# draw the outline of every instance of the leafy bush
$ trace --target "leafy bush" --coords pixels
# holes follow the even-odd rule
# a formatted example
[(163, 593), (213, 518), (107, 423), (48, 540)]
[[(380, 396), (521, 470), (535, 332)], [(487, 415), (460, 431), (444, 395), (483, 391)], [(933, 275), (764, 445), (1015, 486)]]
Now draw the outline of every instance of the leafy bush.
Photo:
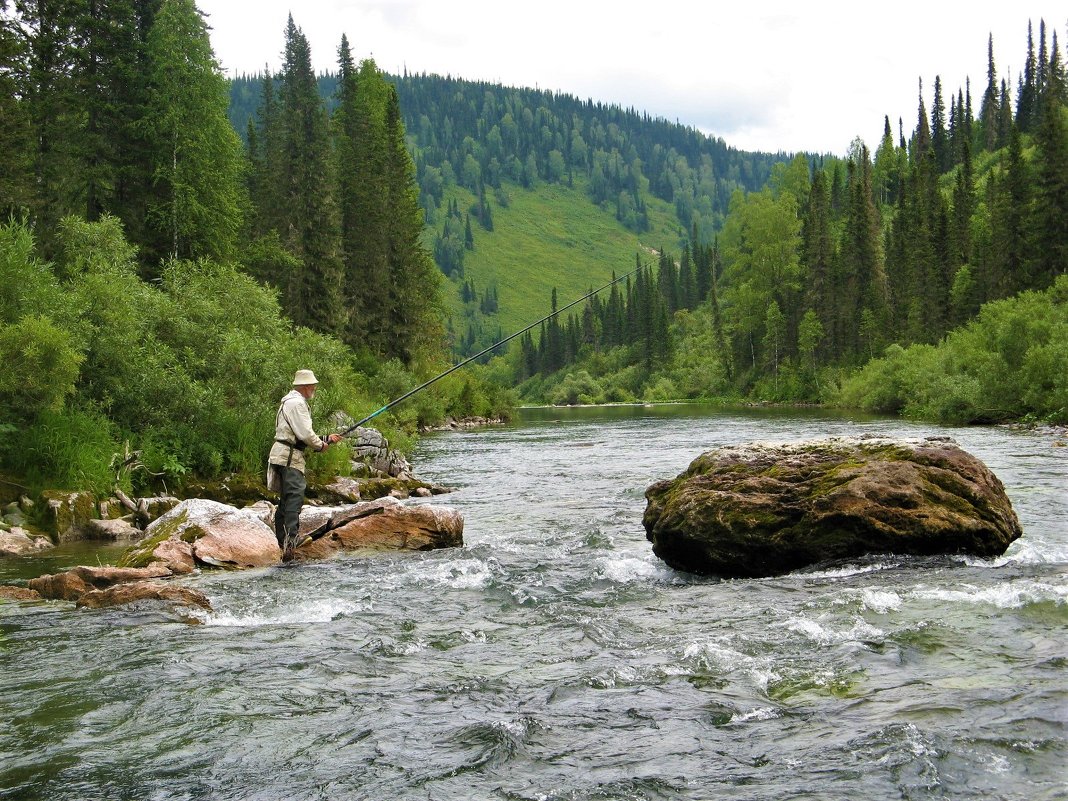
[(67, 317), (66, 303), (58, 282), (49, 265), (37, 259), (34, 252), (34, 241), (29, 229), (23, 224), (14, 223), (0, 226), (0, 322), (15, 323), (24, 315), (43, 315)]
[(1051, 289), (1041, 292), (1025, 292), (1015, 297), (986, 304), (976, 319), (951, 333), (939, 347), (918, 344), (905, 349), (891, 345), (884, 357), (873, 361), (844, 382), (840, 398), (843, 405), (875, 411), (956, 423), (987, 422), (1029, 416), (1058, 422), (1068, 420), (1068, 276), (1061, 276)]
[[(137, 451), (145, 468), (122, 479), (146, 490), (154, 472), (171, 486), (190, 476), (210, 477), (230, 471), (261, 473), (273, 437), (276, 408), (297, 369), (313, 369), (321, 383), (311, 406), (320, 431), (325, 431), (325, 415), (337, 409), (358, 419), (418, 385), (439, 368), (427, 365), (423, 378), (396, 361), (383, 364), (355, 354), (340, 341), (293, 325), (282, 315), (276, 291), (262, 286), (234, 265), (181, 260), (167, 264), (158, 282), (148, 283), (137, 276), (133, 252), (116, 220), (107, 217), (96, 224), (70, 218), (59, 227), (55, 270), (35, 258), (32, 235), (23, 224), (0, 225), (0, 328), (0, 425), (17, 430), (0, 444), (1, 464), (42, 482), (106, 490), (116, 478), (109, 466), (120, 441)], [(415, 426), (439, 421), (446, 414), (487, 414), (508, 404), (511, 397), (474, 372), (451, 377), (373, 422), (398, 448), (409, 449)], [(342, 446), (311, 460), (316, 473), (345, 471), (347, 447)], [(261, 255), (268, 261), (279, 255), (264, 241)]]
[(0, 399), (0, 410), (7, 419), (31, 420), (42, 411), (56, 411), (61, 408), (65, 399), (73, 393), (83, 356), (74, 346), (70, 335), (43, 316), (26, 316), (16, 323), (7, 325), (0, 324)]
[(644, 400), (654, 402), (674, 401), (680, 399), (680, 394), (674, 382), (666, 376), (660, 376), (649, 384), (646, 388), (644, 394)]
[(602, 388), (586, 371), (580, 371), (576, 373), (568, 373), (563, 380), (553, 391), (552, 400), (553, 405), (565, 405), (592, 404), (601, 402)]

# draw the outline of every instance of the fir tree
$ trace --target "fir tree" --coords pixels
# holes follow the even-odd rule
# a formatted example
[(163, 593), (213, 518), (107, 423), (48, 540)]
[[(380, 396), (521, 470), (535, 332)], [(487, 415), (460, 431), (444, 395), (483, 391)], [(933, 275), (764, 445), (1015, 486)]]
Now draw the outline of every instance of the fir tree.
[(934, 95), (932, 107), (931, 128), (932, 145), (939, 171), (944, 172), (949, 169), (951, 161), (951, 152), (946, 123), (945, 105), (942, 90), (940, 76), (935, 76)]
[(911, 159), (915, 162), (921, 162), (932, 143), (932, 136), (931, 129), (922, 92), (922, 79), (919, 83), (919, 101), (917, 117), (917, 126), (912, 141), (912, 148), (910, 152)]
[(997, 146), (1000, 123), (999, 98), (996, 70), (994, 59), (993, 39), (990, 33), (988, 41), (988, 61), (987, 74), (988, 80), (980, 108), (980, 125), (983, 147), (989, 151), (995, 150)]
[(680, 308), (687, 309), (694, 309), (698, 303), (697, 286), (691, 256), (690, 248), (688, 244), (683, 247), (680, 260), (679, 277), (679, 300)]
[(1032, 182), (1029, 167), (1023, 156), (1021, 132), (1013, 125), (1005, 159), (1004, 174), (995, 185), (994, 207), (992, 211), (992, 261), (990, 275), (990, 300), (1006, 297), (1028, 287), (1031, 278), (1030, 271), (1031, 217), (1030, 210), (1032, 191)]
[(0, 0), (0, 152), (6, 154), (0, 160), (0, 216), (5, 220), (28, 211), (32, 201), (31, 182), (32, 146), (30, 119), (26, 101), (27, 91), (25, 69), (26, 49), (13, 18), (7, 16), (7, 0)]
[(1035, 167), (1035, 245), (1036, 273), (1034, 282), (1028, 282), (1028, 288), (1043, 288), (1051, 283), (1057, 276), (1068, 272), (1068, 126), (1065, 107), (1061, 104), (1055, 84), (1051, 81), (1047, 84), (1042, 107), (1042, 117), (1035, 136), (1037, 155)]
[[(825, 172), (818, 168), (813, 174), (802, 230), (801, 261), (807, 276), (805, 302), (815, 315), (823, 331), (837, 331), (836, 318), (838, 307), (835, 302), (831, 278), (834, 256), (834, 249), (830, 226), (830, 205)], [(837, 351), (837, 342), (832, 342), (832, 351)]]
[(342, 268), (339, 219), (335, 196), (335, 174), (330, 145), (328, 121), (311, 65), (310, 47), (306, 38), (290, 16), (287, 22), (279, 120), (280, 130), (280, 192), (285, 204), (285, 228), (279, 231), (286, 247), (301, 262), (301, 268), (289, 279), (284, 295), (286, 311), (296, 323), (327, 333), (340, 333), (344, 330), (345, 312), (341, 303)]
[(32, 163), (33, 211), (41, 237), (41, 251), (46, 257), (51, 255), (55, 244), (53, 234), (63, 216), (82, 213), (77, 184), (81, 168), (78, 158), (78, 139), (81, 116), (73, 66), (77, 44), (75, 27), (78, 8), (72, 3), (49, 3), (42, 0), (17, 0), (15, 8), (26, 37), (24, 100), (33, 144)]
[(227, 117), (228, 91), (212, 52), (206, 24), (191, 0), (163, 0), (148, 38), (150, 100), (145, 118), (145, 137), (151, 147), (155, 193), (148, 210), (150, 222), (157, 235), (155, 252), (174, 258), (227, 258), (234, 255), (243, 224), (244, 194), (243, 160), (240, 142)]
[(1015, 125), (1024, 133), (1031, 133), (1036, 118), (1039, 88), (1037, 84), (1037, 63), (1030, 20), (1028, 24), (1027, 47), (1027, 54), (1023, 73), (1020, 78)]
[[(390, 347), (385, 319), (389, 312), (382, 302), (390, 282), (387, 209), (384, 200), (389, 196), (386, 165), (388, 160), (385, 126), (386, 86), (372, 60), (364, 60), (356, 69), (352, 60), (347, 38), (343, 38), (339, 51), (339, 99), (333, 117), (342, 211), (341, 233), (344, 265), (345, 299), (349, 314), (344, 338), (350, 345), (381, 354)], [(434, 247), (443, 271), (462, 275), (462, 240), (457, 241), (452, 226), (451, 204), (441, 236)]]
[(401, 118), (397, 93), (390, 83), (387, 87), (385, 115), (387, 197), (386, 204), (390, 307), (392, 312), (387, 330), (390, 340), (383, 354), (410, 363), (415, 359), (428, 357), (437, 351), (441, 334), (440, 275), (434, 268), (431, 257), (420, 241), (423, 225), (412, 161), (405, 143), (405, 130)]
[(856, 337), (863, 308), (881, 318), (885, 311), (885, 280), (881, 258), (879, 219), (872, 195), (871, 166), (866, 147), (862, 145), (855, 158), (850, 160), (849, 205), (843, 237), (840, 274), (842, 281), (840, 302), (841, 306), (841, 340), (846, 346), (848, 352), (856, 352), (858, 345)]
[(971, 225), (976, 203), (973, 168), (970, 145), (965, 141), (962, 161), (956, 175), (953, 194), (950, 256), (950, 264), (953, 269), (969, 264), (972, 259)]

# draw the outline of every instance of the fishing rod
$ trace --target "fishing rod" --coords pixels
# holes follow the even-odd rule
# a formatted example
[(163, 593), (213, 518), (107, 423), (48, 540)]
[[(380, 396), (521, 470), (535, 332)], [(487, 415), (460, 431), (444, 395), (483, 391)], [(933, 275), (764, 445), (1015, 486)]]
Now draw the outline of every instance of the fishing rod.
[(388, 403), (371, 414), (345, 429), (340, 435), (344, 437), (356, 429), (415, 394), (443, 378), (493, 350), (586, 300), (604, 290), (636, 274), (649, 265), (640, 265), (632, 271), (613, 280), (597, 289), (591, 291), (576, 300), (518, 331), (460, 362), (443, 372)]

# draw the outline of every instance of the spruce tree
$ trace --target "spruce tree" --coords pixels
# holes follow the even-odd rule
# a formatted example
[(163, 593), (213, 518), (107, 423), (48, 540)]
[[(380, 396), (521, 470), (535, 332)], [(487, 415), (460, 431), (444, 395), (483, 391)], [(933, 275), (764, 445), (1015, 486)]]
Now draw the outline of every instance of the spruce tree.
[(32, 203), (42, 255), (51, 256), (56, 245), (54, 234), (62, 217), (83, 212), (78, 189), (81, 166), (78, 159), (79, 130), (82, 118), (74, 73), (74, 62), (77, 48), (76, 29), (78, 8), (71, 3), (50, 3), (43, 0), (16, 0), (15, 6), (26, 41), (24, 94), (23, 98), (32, 138)]
[(687, 243), (683, 248), (680, 260), (679, 277), (679, 300), (680, 308), (689, 309), (695, 308), (698, 302), (696, 279), (692, 263), (690, 247)]
[(1020, 77), (1015, 123), (1022, 133), (1031, 133), (1036, 117), (1039, 87), (1037, 85), (1037, 65), (1031, 21), (1028, 25), (1027, 46), (1027, 54), (1023, 73)]
[(988, 299), (997, 299), (1009, 296), (1030, 286), (1031, 220), (1030, 207), (1032, 196), (1032, 181), (1028, 163), (1024, 159), (1020, 130), (1014, 125), (1011, 130), (1002, 177), (996, 180), (992, 214), (991, 251), (993, 256), (990, 267)]
[(143, 132), (150, 146), (154, 192), (148, 208), (153, 253), (169, 258), (229, 257), (234, 254), (243, 223), (243, 158), (240, 142), (227, 117), (229, 93), (211, 49), (206, 23), (191, 0), (163, 0), (148, 37), (150, 103), (146, 108)]
[(385, 165), (388, 194), (384, 199), (386, 207), (390, 306), (391, 312), (388, 329), (391, 340), (384, 355), (399, 358), (408, 363), (417, 358), (430, 358), (438, 352), (441, 333), (440, 275), (420, 239), (423, 228), (423, 214), (418, 202), (418, 192), (414, 178), (414, 167), (405, 143), (405, 133), (395, 87), (388, 83), (385, 113), (386, 157)]
[(32, 149), (31, 128), (26, 99), (26, 47), (13, 18), (7, 15), (7, 0), (0, 0), (0, 151), (5, 155), (0, 160), (0, 217), (4, 220), (27, 213), (32, 201), (32, 182), (31, 177)]
[(998, 136), (996, 145), (998, 149), (1008, 146), (1014, 124), (1011, 102), (1007, 81), (1004, 78), (1001, 83), (1001, 88), (999, 104), (999, 115)]
[(988, 39), (988, 61), (987, 74), (988, 80), (980, 108), (980, 126), (982, 138), (982, 146), (989, 151), (995, 150), (997, 146), (1000, 122), (998, 85), (995, 65), (992, 33)]
[(710, 256), (711, 248), (701, 246), (696, 222), (693, 223), (690, 242), (692, 247), (696, 290), (696, 302), (701, 303), (707, 298), (712, 285), (712, 265)]
[(962, 161), (956, 175), (953, 193), (950, 257), (950, 264), (954, 271), (961, 266), (970, 264), (972, 260), (972, 248), (971, 233), (972, 217), (976, 206), (975, 183), (970, 145), (965, 141)]
[(1065, 67), (1058, 43), (1057, 34), (1055, 29), (1052, 35), (1052, 42), (1049, 66), (1047, 88), (1048, 96), (1056, 101), (1063, 107), (1068, 107), (1068, 76), (1066, 76)]
[(917, 163), (922, 161), (927, 151), (931, 147), (932, 137), (931, 130), (922, 92), (922, 79), (919, 83), (919, 102), (917, 118), (917, 126), (912, 141), (912, 148), (910, 154), (911, 159)]
[[(344, 338), (352, 346), (383, 355), (391, 348), (388, 331), (390, 274), (388, 234), (389, 227), (387, 199), (389, 195), (387, 165), (389, 157), (385, 122), (386, 86), (372, 60), (365, 60), (355, 69), (345, 38), (340, 49), (339, 96), (333, 119), (342, 203), (342, 239), (344, 259), (345, 300), (350, 312)], [(452, 233), (454, 211), (450, 205), (442, 237), (447, 240)], [(461, 237), (458, 241), (460, 255), (463, 250)]]
[[(833, 331), (837, 330), (836, 319), (839, 308), (835, 302), (834, 289), (831, 279), (831, 271), (833, 267), (834, 251), (830, 225), (830, 202), (825, 171), (817, 168), (813, 173), (806, 211), (802, 227), (801, 262), (807, 277), (804, 303), (813, 311), (823, 331)], [(834, 341), (829, 344), (832, 353), (838, 354), (838, 342)]]
[(307, 40), (290, 15), (287, 21), (279, 114), (280, 163), (278, 172), (280, 197), (285, 204), (283, 227), (279, 232), (286, 248), (301, 264), (284, 287), (285, 310), (296, 323), (321, 332), (339, 334), (344, 330), (347, 314), (341, 303), (342, 265), (340, 249), (340, 229), (335, 194), (335, 175), (326, 113), (312, 69), (310, 47)]
[[(275, 92), (275, 78), (265, 66), (260, 89), (260, 102), (256, 118), (257, 122), (248, 138), (248, 187), (254, 213), (249, 226), (254, 237), (263, 237), (273, 230), (277, 236), (285, 228), (285, 207), (280, 170), (282, 166), (281, 149), (281, 128), (278, 103)], [(284, 286), (288, 278), (275, 282), (280, 286)]]
[(1035, 167), (1035, 280), (1026, 288), (1045, 289), (1057, 276), (1068, 272), (1068, 119), (1068, 110), (1061, 103), (1057, 90), (1052, 81), (1047, 85), (1042, 106), (1042, 116), (1035, 137), (1037, 156)]
[(932, 107), (931, 126), (932, 146), (934, 150), (939, 172), (945, 172), (949, 169), (951, 161), (951, 154), (946, 122), (945, 105), (942, 90), (940, 76), (935, 76), (934, 95)]
[[(843, 280), (841, 302), (842, 340), (848, 353), (859, 352), (859, 343), (856, 337), (862, 311), (866, 308), (881, 321), (886, 310), (885, 278), (879, 241), (880, 229), (878, 214), (872, 195), (871, 166), (867, 148), (862, 145), (855, 159), (850, 159), (849, 204), (843, 239), (841, 258), (841, 276)], [(932, 161), (935, 154), (930, 150)]]

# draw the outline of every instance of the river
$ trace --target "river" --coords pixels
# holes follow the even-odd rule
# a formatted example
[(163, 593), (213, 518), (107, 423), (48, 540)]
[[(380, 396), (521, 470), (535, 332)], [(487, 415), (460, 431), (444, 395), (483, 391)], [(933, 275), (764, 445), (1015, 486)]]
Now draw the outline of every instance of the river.
[[(504, 799), (508, 801), (584, 801), (588, 799), (1068, 799), (1068, 452), (1049, 432), (943, 427), (880, 419), (854, 419), (812, 410), (717, 410), (694, 406), (527, 410), (514, 426), (427, 436), (412, 459), (422, 477), (459, 488), (428, 502), (454, 505), (466, 515), (464, 548), (425, 553), (354, 553), (325, 563), (234, 573), (206, 572), (190, 580), (216, 607), (191, 626), (163, 611), (75, 610), (68, 603), (0, 604), (0, 799)], [(641, 525), (646, 485), (676, 474), (704, 449), (738, 442), (874, 433), (906, 437), (948, 433), (1003, 480), (1026, 534), (998, 559), (877, 557), (768, 579), (719, 581), (675, 572), (654, 558)], [(0, 562), (0, 583), (110, 554), (69, 549), (45, 559)]]

